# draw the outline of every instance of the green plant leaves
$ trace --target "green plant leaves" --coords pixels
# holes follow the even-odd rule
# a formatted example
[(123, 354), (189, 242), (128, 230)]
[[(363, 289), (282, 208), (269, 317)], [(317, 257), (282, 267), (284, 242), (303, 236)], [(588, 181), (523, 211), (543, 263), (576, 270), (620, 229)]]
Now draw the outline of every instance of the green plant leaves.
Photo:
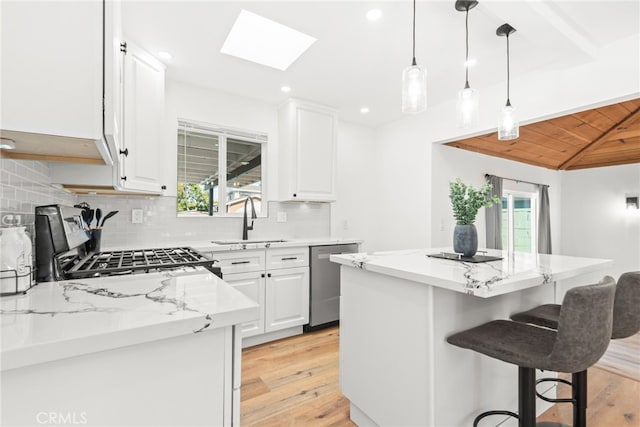
[(468, 225), (473, 224), (480, 208), (485, 207), (490, 207), (494, 204), (500, 203), (500, 198), (496, 196), (491, 197), (492, 185), (488, 183), (479, 189), (473, 187), (462, 182), (461, 178), (457, 178), (454, 182), (449, 182), (450, 190), (450, 198), (456, 223), (460, 225)]

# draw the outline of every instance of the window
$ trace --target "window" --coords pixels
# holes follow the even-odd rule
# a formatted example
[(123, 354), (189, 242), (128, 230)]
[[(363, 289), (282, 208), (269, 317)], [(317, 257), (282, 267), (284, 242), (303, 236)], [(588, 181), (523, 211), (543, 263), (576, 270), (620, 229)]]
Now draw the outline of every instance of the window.
[(517, 251), (522, 252), (537, 253), (537, 193), (507, 190), (503, 190), (502, 205), (502, 225), (501, 230), (502, 236), (502, 247), (510, 252)]
[(267, 135), (223, 128), (205, 124), (179, 120), (177, 136), (177, 171), (178, 181), (177, 208), (178, 216), (198, 217), (213, 216), (233, 216), (241, 214), (247, 197), (252, 197), (257, 214), (261, 214), (264, 197), (264, 164)]

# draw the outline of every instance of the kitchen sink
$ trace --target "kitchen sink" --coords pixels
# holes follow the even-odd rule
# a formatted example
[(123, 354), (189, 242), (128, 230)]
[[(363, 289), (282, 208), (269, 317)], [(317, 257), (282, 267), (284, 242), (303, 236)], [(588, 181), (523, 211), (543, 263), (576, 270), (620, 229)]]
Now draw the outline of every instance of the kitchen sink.
[(211, 241), (211, 243), (222, 245), (247, 244), (259, 244), (274, 243), (278, 243), (287, 242), (287, 240), (279, 239), (270, 239), (265, 240), (217, 240)]

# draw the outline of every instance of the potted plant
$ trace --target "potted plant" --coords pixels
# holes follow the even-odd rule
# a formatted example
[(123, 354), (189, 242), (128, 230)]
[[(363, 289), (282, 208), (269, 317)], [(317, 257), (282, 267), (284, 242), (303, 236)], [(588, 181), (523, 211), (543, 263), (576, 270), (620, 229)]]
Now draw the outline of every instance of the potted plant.
[(500, 198), (496, 196), (491, 196), (492, 185), (488, 183), (478, 189), (475, 188), (462, 182), (459, 177), (453, 182), (449, 182), (450, 190), (450, 198), (456, 223), (454, 231), (454, 252), (461, 253), (466, 257), (473, 257), (477, 251), (478, 244), (476, 228), (474, 224), (479, 209), (483, 207), (490, 207), (494, 204), (500, 203)]

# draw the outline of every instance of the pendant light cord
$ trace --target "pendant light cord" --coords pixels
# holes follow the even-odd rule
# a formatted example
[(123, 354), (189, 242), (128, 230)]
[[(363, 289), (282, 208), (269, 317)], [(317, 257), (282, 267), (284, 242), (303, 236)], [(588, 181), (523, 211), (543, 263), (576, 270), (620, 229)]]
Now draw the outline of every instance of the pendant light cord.
[(416, 9), (416, 0), (414, 0), (413, 3), (413, 55), (412, 66), (416, 66), (417, 65), (415, 55), (415, 29)]
[(510, 99), (510, 68), (509, 47), (509, 34), (506, 35), (507, 45), (507, 99), (506, 106), (511, 106)]
[(466, 9), (465, 28), (466, 39), (465, 46), (466, 44), (465, 65), (465, 89), (469, 88), (468, 76), (469, 66), (469, 37), (468, 20), (468, 16), (469, 8), (468, 5)]

